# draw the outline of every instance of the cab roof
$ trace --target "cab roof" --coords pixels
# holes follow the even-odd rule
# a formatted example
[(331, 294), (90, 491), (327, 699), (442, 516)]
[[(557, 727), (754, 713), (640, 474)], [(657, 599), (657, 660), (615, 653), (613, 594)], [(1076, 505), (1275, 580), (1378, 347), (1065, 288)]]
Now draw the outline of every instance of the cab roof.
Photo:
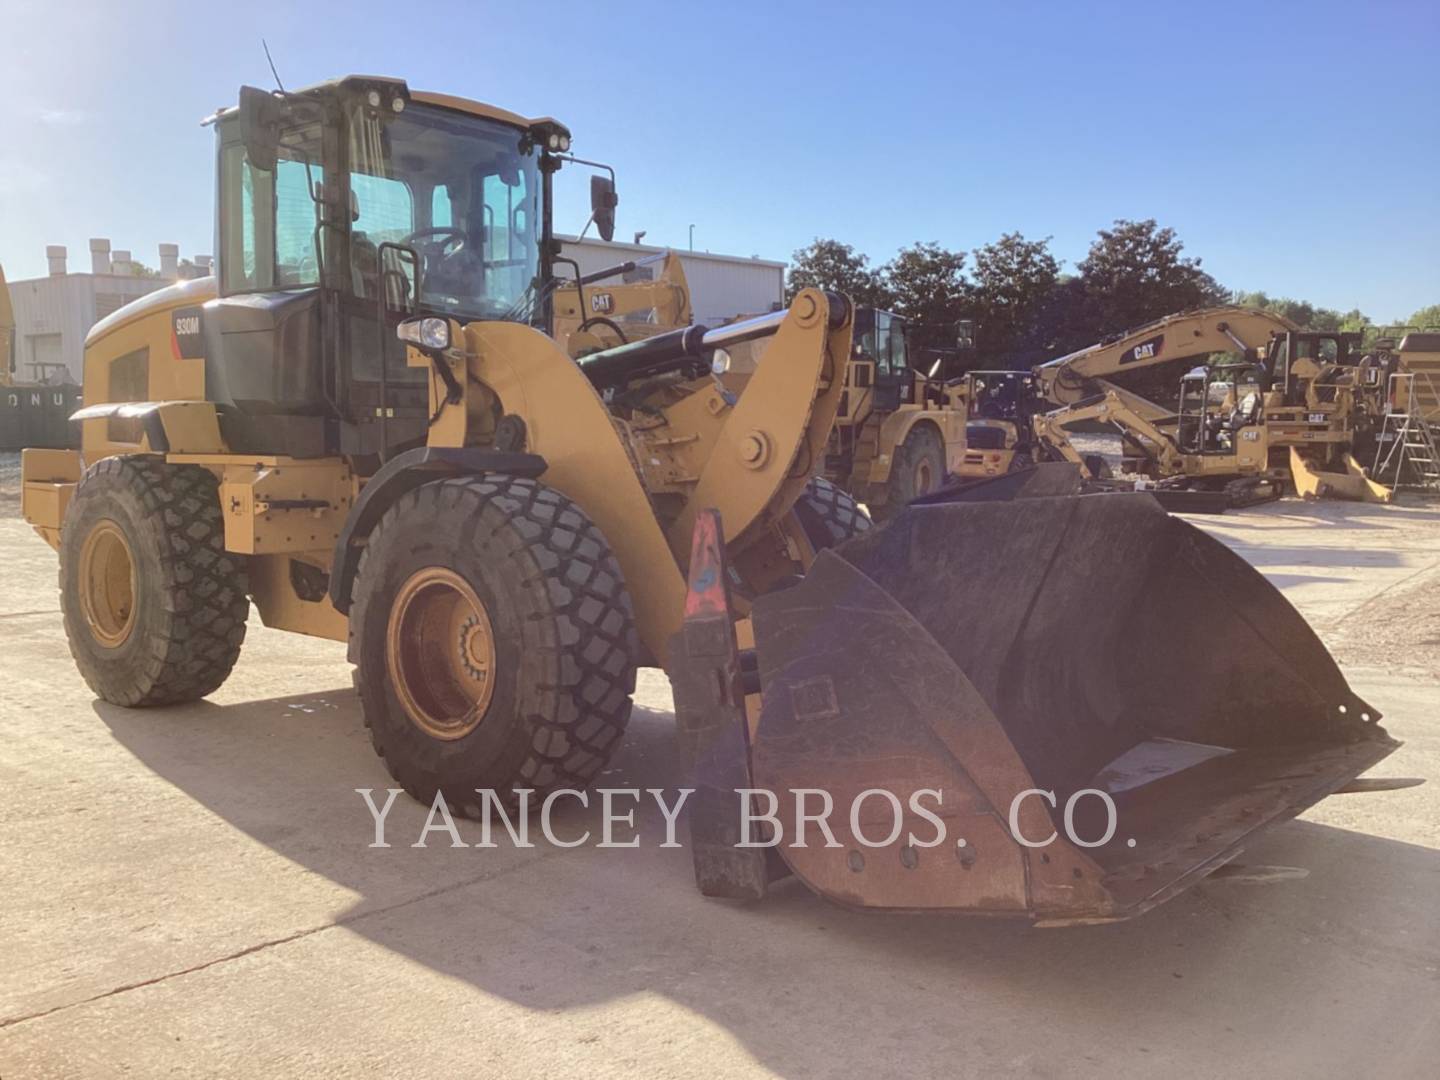
[[(529, 117), (489, 104), (453, 95), (410, 89), (403, 79), (386, 76), (348, 74), (303, 87), (288, 93), (298, 96), (342, 86), (349, 83), (370, 84), (388, 84), (405, 88), (411, 101), (458, 111), (526, 129), (539, 125), (559, 123), (552, 116)], [(232, 110), (233, 106), (218, 111), (219, 116)]]

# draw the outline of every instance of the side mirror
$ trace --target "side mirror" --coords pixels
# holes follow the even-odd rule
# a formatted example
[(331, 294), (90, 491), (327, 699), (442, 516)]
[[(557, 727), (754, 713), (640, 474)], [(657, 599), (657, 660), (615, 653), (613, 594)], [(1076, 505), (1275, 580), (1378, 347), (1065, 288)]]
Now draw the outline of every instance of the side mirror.
[(273, 171), (277, 161), (279, 145), (279, 129), (283, 105), (272, 93), (244, 85), (239, 91), (239, 131), (249, 162), (253, 167), (266, 171)]
[(613, 181), (608, 177), (596, 174), (590, 177), (590, 195), (592, 218), (599, 234), (604, 241), (609, 242), (613, 240), (615, 229), (615, 211), (618, 204), (618, 198)]

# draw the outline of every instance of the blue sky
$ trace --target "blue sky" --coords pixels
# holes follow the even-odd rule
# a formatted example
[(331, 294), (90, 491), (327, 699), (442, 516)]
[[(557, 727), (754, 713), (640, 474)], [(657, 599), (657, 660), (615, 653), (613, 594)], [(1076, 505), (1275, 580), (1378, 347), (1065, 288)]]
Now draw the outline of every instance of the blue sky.
[[(683, 247), (693, 222), (697, 248), (783, 259), (818, 235), (849, 241), (878, 263), (918, 239), (967, 250), (1010, 230), (1052, 238), (1055, 253), (1073, 267), (1097, 230), (1118, 217), (1157, 217), (1228, 287), (1270, 291), (1391, 321), (1440, 297), (1440, 3), (1430, 0), (1365, 3), (748, 3), (344, 3), (178, 3), (0, 0), (0, 24), (7, 28), (5, 104), (0, 115), (0, 258), (12, 280), (44, 273), (44, 245), (66, 243), (72, 269), (88, 269), (87, 237), (102, 235), (154, 266), (156, 243), (176, 240), (186, 255), (212, 250), (212, 139), (197, 120), (234, 99), (239, 84), (271, 85), (259, 39), (266, 36), (287, 86), (351, 72), (400, 75), (416, 88), (441, 90), (564, 121), (576, 132), (575, 153), (614, 163), (620, 178), (619, 236), (646, 229), (647, 241)], [(585, 220), (585, 187), (579, 175), (563, 175), (557, 227), (572, 232)]]

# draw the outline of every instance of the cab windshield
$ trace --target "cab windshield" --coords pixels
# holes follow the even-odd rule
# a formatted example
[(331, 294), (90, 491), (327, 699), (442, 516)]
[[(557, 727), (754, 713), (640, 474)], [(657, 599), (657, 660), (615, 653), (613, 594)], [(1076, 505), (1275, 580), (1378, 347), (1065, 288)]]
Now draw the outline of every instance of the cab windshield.
[[(320, 284), (322, 263), (333, 285), (362, 299), (376, 301), (383, 291), (390, 310), (433, 312), (496, 320), (526, 309), (522, 301), (538, 274), (541, 224), (538, 150), (523, 144), (525, 133), (506, 124), (414, 102), (401, 113), (376, 110), (358, 102), (347, 107), (341, 147), (326, 146), (321, 122), (296, 118), (282, 127), (274, 169), (257, 168), (237, 141), (222, 149), (222, 197), (230, 204), (222, 218), (231, 232), (222, 243), (223, 290), (226, 294), (310, 288)], [(322, 225), (321, 198), (341, 198), (334, 174), (342, 160), (349, 204), (348, 242), (341, 243), (343, 228)]]
[(417, 104), (392, 117), (356, 105), (348, 125), (351, 199), (353, 208), (352, 261), (368, 296), (374, 285), (377, 267), (383, 268), (387, 286), (415, 292), (415, 262), (397, 253), (380, 258), (381, 244), (410, 247), (419, 255), (419, 309), (477, 317), (501, 318), (517, 305), (539, 271), (539, 206), (538, 149), (522, 147), (523, 132), (504, 124)]

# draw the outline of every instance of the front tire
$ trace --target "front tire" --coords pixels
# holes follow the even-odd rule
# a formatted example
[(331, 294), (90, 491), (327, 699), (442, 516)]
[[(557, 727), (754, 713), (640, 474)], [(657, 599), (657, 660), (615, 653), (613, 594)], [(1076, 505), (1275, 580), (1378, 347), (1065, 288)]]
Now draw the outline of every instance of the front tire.
[(70, 503), (63, 523), (60, 557), (61, 602), (70, 649), (82, 676), (99, 698), (118, 705), (136, 707), (181, 703), (200, 699), (217, 689), (232, 671), (244, 639), (248, 609), (248, 581), (243, 559), (226, 551), (217, 480), (208, 470), (195, 466), (175, 466), (151, 457), (106, 457), (87, 470)]
[(812, 545), (818, 550), (834, 547), (868, 530), (872, 523), (851, 495), (825, 478), (816, 476), (811, 479), (795, 504), (795, 511)]
[(916, 423), (895, 452), (888, 485), (888, 496), (881, 516), (887, 518), (898, 513), (913, 499), (939, 489), (947, 480), (946, 454), (944, 442), (939, 432), (931, 423)]
[(567, 497), (534, 481), (504, 477), (466, 477), (428, 484), (399, 498), (369, 537), (358, 571), (350, 620), (350, 656), (366, 725), (393, 778), (415, 799), (428, 803), (442, 792), (448, 805), (472, 816), (478, 812), (477, 788), (491, 788), (503, 802), (513, 804), (515, 789), (534, 789), (537, 798), (560, 787), (584, 788), (610, 759), (629, 720), (639, 649), (630, 597), (616, 560), (598, 527)]

